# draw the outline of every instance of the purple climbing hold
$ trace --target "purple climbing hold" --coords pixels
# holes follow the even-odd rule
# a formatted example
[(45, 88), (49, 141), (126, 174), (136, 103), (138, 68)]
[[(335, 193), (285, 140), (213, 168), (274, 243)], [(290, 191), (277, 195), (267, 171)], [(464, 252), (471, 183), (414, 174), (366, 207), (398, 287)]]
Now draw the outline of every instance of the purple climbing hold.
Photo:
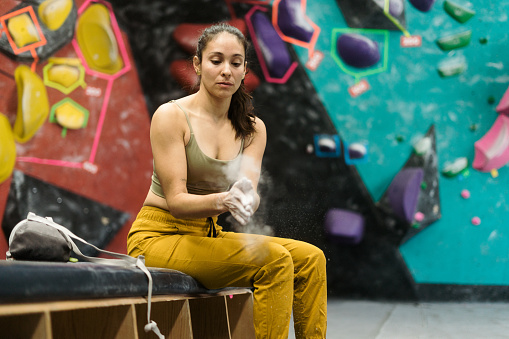
[(344, 244), (357, 244), (363, 239), (365, 225), (364, 217), (358, 213), (342, 209), (332, 208), (326, 214), (324, 224), (326, 234), (328, 235), (333, 242)]
[[(390, 0), (389, 3), (389, 14), (395, 17), (398, 17), (403, 14), (404, 9), (404, 5), (403, 0)], [(385, 0), (374, 0), (377, 5), (383, 9), (385, 9)]]
[(302, 8), (301, 0), (281, 0), (278, 5), (278, 11), (277, 24), (282, 33), (287, 36), (301, 41), (310, 42), (315, 30), (307, 20)]
[(435, 2), (435, 0), (410, 0), (410, 2), (414, 7), (420, 11), (424, 12), (428, 12), (433, 6)]
[(353, 33), (344, 33), (337, 40), (337, 51), (342, 60), (347, 64), (353, 67), (360, 68), (367, 68), (376, 64), (380, 59), (380, 54), (378, 44), (374, 41), (362, 35)]
[(286, 74), (292, 63), (291, 57), (284, 42), (280, 37), (269, 20), (264, 13), (260, 11), (256, 11), (251, 18), (257, 41), (267, 66), (270, 75), (274, 77), (281, 78)]
[(397, 174), (391, 183), (387, 191), (388, 200), (391, 207), (396, 216), (410, 223), (412, 222), (415, 214), (424, 173), (422, 168), (405, 168)]
[(390, 0), (389, 5), (389, 14), (391, 14), (393, 16), (398, 17), (402, 15), (404, 10), (404, 5), (403, 0)]
[(365, 145), (361, 143), (353, 143), (348, 146), (348, 150), (349, 158), (353, 160), (354, 159), (360, 159), (364, 158), (367, 154), (367, 149)]

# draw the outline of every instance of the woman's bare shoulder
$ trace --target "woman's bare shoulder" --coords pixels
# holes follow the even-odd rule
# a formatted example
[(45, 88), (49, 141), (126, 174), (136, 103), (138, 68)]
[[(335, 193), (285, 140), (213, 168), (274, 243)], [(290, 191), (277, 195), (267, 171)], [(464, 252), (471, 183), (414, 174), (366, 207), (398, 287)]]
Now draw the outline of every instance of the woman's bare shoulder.
[(253, 117), (254, 123), (254, 133), (247, 138), (245, 144), (245, 149), (253, 144), (257, 144), (260, 145), (264, 148), (265, 147), (267, 135), (266, 134), (266, 127), (263, 121), (258, 117)]

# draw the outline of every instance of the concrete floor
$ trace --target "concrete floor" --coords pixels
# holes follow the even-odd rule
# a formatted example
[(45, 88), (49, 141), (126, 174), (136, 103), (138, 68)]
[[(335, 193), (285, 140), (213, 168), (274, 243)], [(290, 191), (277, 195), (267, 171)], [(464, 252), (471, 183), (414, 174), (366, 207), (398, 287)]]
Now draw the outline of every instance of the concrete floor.
[[(334, 339), (486, 339), (509, 338), (509, 304), (497, 303), (392, 303), (361, 301), (329, 300), (328, 307), (328, 322), (327, 339)], [(289, 339), (295, 339), (292, 320)]]

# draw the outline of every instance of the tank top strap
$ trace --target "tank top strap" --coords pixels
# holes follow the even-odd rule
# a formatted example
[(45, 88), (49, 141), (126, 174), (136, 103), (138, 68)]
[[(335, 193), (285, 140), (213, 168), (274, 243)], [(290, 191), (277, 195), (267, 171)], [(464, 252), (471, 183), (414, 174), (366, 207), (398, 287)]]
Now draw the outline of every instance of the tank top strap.
[(193, 129), (191, 124), (187, 113), (177, 101), (173, 100), (171, 100), (170, 103), (174, 103), (184, 112), (188, 125), (190, 129), (190, 133), (193, 134)]

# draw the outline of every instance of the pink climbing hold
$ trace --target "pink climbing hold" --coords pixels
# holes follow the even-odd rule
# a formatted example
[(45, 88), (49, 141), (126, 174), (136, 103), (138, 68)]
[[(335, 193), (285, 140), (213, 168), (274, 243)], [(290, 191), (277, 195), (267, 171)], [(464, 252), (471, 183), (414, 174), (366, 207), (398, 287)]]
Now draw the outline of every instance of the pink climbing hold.
[(501, 114), (509, 115), (509, 87), (504, 94), (501, 100), (497, 106), (496, 109), (497, 112)]
[(476, 226), (480, 225), (481, 223), (481, 222), (480, 218), (476, 216), (477, 217), (473, 217), (471, 221), (472, 224)]
[(488, 172), (494, 169), (498, 169), (506, 164), (509, 160), (509, 116), (499, 115), (490, 130), (479, 140), (474, 144), (475, 152), (475, 157), (472, 166), (479, 171)]
[(414, 216), (415, 221), (420, 222), (423, 220), (424, 220), (425, 215), (421, 212), (416, 212)]
[(468, 199), (470, 197), (470, 193), (467, 189), (463, 189), (461, 192), (461, 196), (465, 199)]

